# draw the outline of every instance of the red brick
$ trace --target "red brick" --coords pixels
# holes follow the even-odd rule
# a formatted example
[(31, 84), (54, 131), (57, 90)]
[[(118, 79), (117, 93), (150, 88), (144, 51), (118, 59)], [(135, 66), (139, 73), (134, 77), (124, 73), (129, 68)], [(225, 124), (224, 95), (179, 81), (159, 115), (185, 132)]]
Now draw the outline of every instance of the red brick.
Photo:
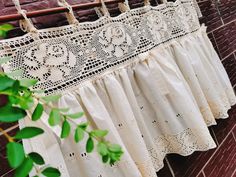
[(222, 62), (226, 70), (232, 84), (233, 85), (235, 85), (236, 83), (236, 59), (234, 54), (231, 54), (231, 55), (224, 59), (223, 62)]
[(203, 1), (199, 3), (199, 6), (203, 15), (202, 19), (201, 17), (201, 22), (206, 24), (207, 27), (208, 25), (208, 31), (211, 31), (221, 26), (222, 24), (222, 22), (219, 15), (218, 14), (217, 10), (214, 5), (213, 3), (214, 2), (209, 0), (207, 1)]
[(215, 38), (218, 48), (222, 58), (224, 58), (235, 51), (236, 47), (235, 45), (236, 39), (236, 22), (232, 22), (214, 31), (213, 34)]
[(196, 177), (205, 177), (203, 173), (202, 172)]
[(236, 1), (234, 0), (221, 0), (219, 4), (219, 8), (221, 15), (222, 20), (223, 18), (224, 23), (228, 23), (236, 19)]
[(219, 147), (214, 155), (211, 159), (210, 161), (203, 170), (206, 176), (209, 177), (223, 177), (221, 176), (228, 177), (232, 177), (232, 175), (234, 171), (236, 168), (236, 142), (231, 133), (225, 140), (223, 144)]
[(197, 175), (201, 170), (205, 164), (209, 159), (212, 155), (214, 153), (215, 149), (214, 149), (203, 152), (195, 152), (191, 155), (186, 157), (175, 154), (171, 154), (167, 156), (175, 175), (175, 177), (196, 177)]
[(164, 167), (162, 169), (157, 172), (157, 176), (160, 177), (172, 177), (172, 175), (167, 163), (165, 159), (164, 160)]

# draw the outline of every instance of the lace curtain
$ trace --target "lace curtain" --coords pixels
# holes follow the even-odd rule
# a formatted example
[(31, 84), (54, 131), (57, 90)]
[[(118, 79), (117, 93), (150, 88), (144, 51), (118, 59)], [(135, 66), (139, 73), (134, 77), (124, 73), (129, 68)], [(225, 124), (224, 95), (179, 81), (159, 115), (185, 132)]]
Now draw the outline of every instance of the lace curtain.
[[(47, 122), (48, 115), (46, 111), (41, 121), (31, 123), (30, 118), (20, 122), (21, 127), (31, 125), (35, 125), (44, 128), (45, 134), (31, 140), (24, 141), (24, 146), (27, 152), (34, 151), (42, 153), (47, 162), (59, 168), (63, 177), (155, 177), (157, 171), (163, 167), (163, 159), (167, 153), (177, 153), (185, 156), (197, 151), (202, 151), (210, 149), (216, 146), (206, 126), (215, 125), (215, 119), (228, 117), (227, 111), (236, 103), (235, 95), (224, 68), (211, 43), (206, 34), (206, 27), (199, 24), (198, 18), (201, 14), (195, 0), (178, 0), (174, 2), (166, 2), (154, 7), (148, 3), (143, 7), (130, 10), (127, 0), (122, 9), (123, 13), (116, 17), (111, 17), (103, 2), (102, 11), (104, 15), (94, 22), (79, 23), (74, 17), (71, 8), (65, 1), (61, 1), (61, 5), (65, 6), (71, 10), (67, 15), (70, 25), (49, 29), (37, 30), (27, 18), (21, 22), (23, 28), (30, 33), (20, 37), (0, 41), (0, 56), (11, 56), (12, 60), (2, 66), (6, 72), (23, 69), (22, 78), (34, 78), (40, 80), (34, 89), (44, 89), (46, 94), (62, 93), (62, 97), (57, 104), (60, 107), (69, 107), (71, 112), (85, 111), (85, 116), (80, 121), (89, 121), (96, 127), (109, 130), (108, 140), (121, 144), (125, 152), (120, 162), (111, 166), (102, 164), (98, 156), (94, 153), (87, 154), (84, 148), (86, 143), (74, 144), (72, 136), (65, 140), (59, 140), (60, 126), (50, 128)], [(16, 3), (19, 13), (24, 13)]]

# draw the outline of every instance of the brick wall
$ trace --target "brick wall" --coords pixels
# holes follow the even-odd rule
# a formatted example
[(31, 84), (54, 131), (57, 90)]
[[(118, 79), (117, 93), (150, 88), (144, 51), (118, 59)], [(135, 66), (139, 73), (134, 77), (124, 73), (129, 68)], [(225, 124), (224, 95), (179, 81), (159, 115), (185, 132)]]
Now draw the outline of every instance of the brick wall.
[[(165, 167), (157, 173), (159, 177), (236, 177), (236, 106), (229, 111), (230, 118), (225, 120), (219, 120), (217, 126), (210, 127), (210, 131), (215, 140), (218, 145), (216, 149), (205, 152), (194, 152), (191, 156), (185, 157), (178, 155), (168, 155), (164, 161), (165, 163)], [(203, 14), (202, 23), (205, 23), (208, 27), (208, 34), (224, 65), (229, 75), (231, 81), (234, 86), (236, 86), (236, 0), (220, 0), (221, 2), (217, 7), (213, 0), (198, 0)], [(45, 17), (39, 17), (32, 19), (37, 28), (43, 28), (63, 25), (67, 23), (64, 14), (58, 14)], [(23, 8), (32, 11), (38, 9), (43, 9), (57, 6), (56, 0), (20, 0)], [(6, 161), (5, 154), (5, 145), (7, 142), (5, 138), (0, 133), (0, 177), (13, 177), (13, 172), (9, 167)], [(15, 13), (16, 12), (14, 7), (10, 0), (0, 0), (0, 15)], [(76, 16), (82, 21), (93, 20), (97, 18), (93, 9), (89, 10), (76, 12)], [(8, 131), (10, 135), (14, 135), (18, 128), (17, 124), (0, 124), (0, 126)], [(138, 7), (143, 5), (143, 0), (129, 0), (132, 8)], [(108, 6), (113, 16), (119, 14), (116, 4)], [(23, 34), (17, 27), (16, 29), (10, 32), (8, 36), (12, 37)], [(70, 0), (69, 3), (79, 3), (88, 2), (94, 0)], [(13, 22), (14, 26), (18, 26), (18, 22)], [(153, 4), (161, 0), (153, 0)], [(0, 97), (0, 105), (3, 99)]]

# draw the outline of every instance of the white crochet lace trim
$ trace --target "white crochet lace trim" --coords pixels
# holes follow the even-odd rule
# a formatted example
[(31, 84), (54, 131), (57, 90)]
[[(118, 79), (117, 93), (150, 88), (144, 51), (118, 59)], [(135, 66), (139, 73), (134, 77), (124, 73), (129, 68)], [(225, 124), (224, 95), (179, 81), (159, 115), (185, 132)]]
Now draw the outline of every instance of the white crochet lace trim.
[[(163, 161), (166, 155), (171, 153), (175, 153), (179, 154), (183, 156), (187, 156), (191, 154), (196, 151), (205, 151), (216, 147), (216, 146), (215, 142), (211, 139), (207, 139), (208, 143), (207, 141), (202, 139), (204, 135), (200, 136), (198, 136), (202, 134), (198, 130), (187, 128), (189, 129), (186, 129), (180, 133), (175, 135), (170, 135), (166, 134), (157, 138), (153, 141), (156, 147), (154, 148), (149, 149), (149, 152), (151, 156), (156, 171), (159, 171), (164, 165)], [(201, 131), (205, 133), (206, 130)]]
[(49, 94), (62, 91), (78, 85), (85, 80), (89, 79), (108, 70), (112, 70), (118, 66), (132, 60), (137, 55), (172, 39), (180, 37), (200, 29), (196, 8), (192, 0), (177, 0), (175, 3), (171, 2), (154, 7), (147, 6), (140, 8), (131, 10), (116, 17), (105, 16), (94, 22), (89, 22), (55, 28), (40, 30), (35, 33), (30, 33), (23, 36), (7, 40), (0, 41), (0, 50), (1, 56), (11, 56), (12, 60), (4, 67), (5, 71), (23, 69), (24, 73), (22, 77), (31, 78), (35, 78), (40, 81), (35, 88), (46, 90), (46, 94)]

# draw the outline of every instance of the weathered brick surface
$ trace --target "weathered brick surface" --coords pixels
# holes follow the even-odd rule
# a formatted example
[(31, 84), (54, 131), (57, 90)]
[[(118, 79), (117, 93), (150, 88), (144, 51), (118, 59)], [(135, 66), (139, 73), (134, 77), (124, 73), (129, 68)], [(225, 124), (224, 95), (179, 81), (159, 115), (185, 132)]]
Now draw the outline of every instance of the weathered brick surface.
[[(178, 155), (168, 155), (167, 157), (170, 167), (167, 164), (165, 159), (165, 167), (157, 173), (158, 177), (171, 177), (173, 173), (175, 177), (234, 177), (236, 175), (233, 171), (236, 167), (235, 155), (236, 129), (235, 123), (236, 121), (236, 105), (229, 113), (231, 118), (217, 121), (219, 125), (211, 127), (211, 133), (220, 146), (216, 149), (205, 152), (196, 152), (187, 157), (182, 157)], [(214, 0), (197, 0), (201, 9), (203, 16), (200, 21), (208, 26), (208, 35), (213, 44), (213, 45), (221, 58), (231, 81), (233, 85), (236, 85), (236, 0), (221, 0), (217, 8)], [(65, 14), (60, 14), (34, 18), (32, 20), (37, 28), (46, 28), (55, 26), (59, 26), (67, 24)], [(30, 11), (49, 8), (57, 6), (56, 0), (20, 0), (23, 9)], [(13, 173), (10, 169), (6, 161), (4, 147), (7, 141), (1, 134), (0, 137), (0, 177), (13, 177)], [(96, 20), (98, 18), (93, 9), (89, 9), (86, 10), (74, 12), (76, 16), (80, 22)], [(17, 13), (11, 0), (0, 0), (0, 15)], [(17, 28), (19, 22), (10, 22), (17, 27), (9, 33), (10, 37), (18, 36), (24, 33)], [(143, 0), (128, 0), (132, 9), (143, 5)], [(117, 7), (117, 3), (109, 6), (109, 10), (112, 16), (116, 16), (120, 13)], [(69, 3), (73, 4), (89, 2), (94, 0), (68, 0)], [(0, 124), (1, 127), (8, 130), (16, 124)], [(151, 4), (161, 3), (161, 0), (152, 0)], [(16, 129), (13, 129), (9, 134), (14, 135)], [(0, 105), (5, 102), (0, 96)], [(171, 2), (175, 0), (167, 0)]]

